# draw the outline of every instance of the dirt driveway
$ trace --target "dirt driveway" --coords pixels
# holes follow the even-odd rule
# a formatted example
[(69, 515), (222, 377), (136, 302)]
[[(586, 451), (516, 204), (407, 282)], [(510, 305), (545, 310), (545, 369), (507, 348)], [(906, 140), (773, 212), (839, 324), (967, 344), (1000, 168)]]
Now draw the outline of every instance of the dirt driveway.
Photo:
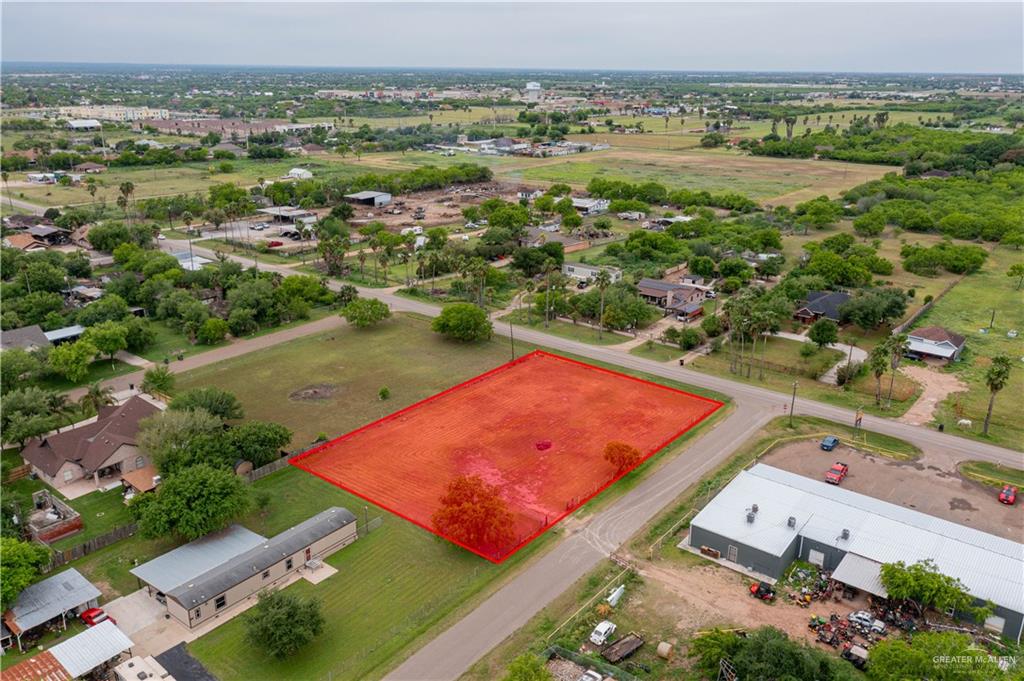
[(923, 386), (923, 392), (911, 408), (898, 420), (915, 425), (926, 425), (931, 423), (935, 409), (939, 403), (946, 399), (951, 394), (968, 390), (968, 386), (961, 381), (956, 375), (943, 373), (932, 367), (913, 366), (902, 366), (899, 371)]
[(957, 469), (957, 461), (943, 452), (927, 452), (916, 461), (898, 461), (841, 445), (831, 452), (821, 451), (816, 441), (801, 441), (783, 445), (762, 458), (763, 463), (819, 480), (834, 461), (842, 461), (850, 465), (850, 473), (841, 485), (845, 488), (970, 527), (1018, 541), (1024, 534), (1024, 510), (1019, 504), (1011, 507), (998, 503), (996, 491), (961, 476)]

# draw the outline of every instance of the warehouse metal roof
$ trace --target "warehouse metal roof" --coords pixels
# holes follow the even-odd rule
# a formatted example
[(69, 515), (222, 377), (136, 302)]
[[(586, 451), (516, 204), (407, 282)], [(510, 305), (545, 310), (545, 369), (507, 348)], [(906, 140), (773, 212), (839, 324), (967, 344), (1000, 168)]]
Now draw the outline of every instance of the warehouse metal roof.
[(266, 538), (239, 525), (234, 525), (188, 543), (130, 570), (133, 575), (165, 594), (266, 541)]
[(832, 574), (833, 579), (871, 594), (882, 597), (887, 597), (888, 593), (880, 578), (881, 563), (863, 557), (852, 553), (847, 553), (842, 559)]
[[(883, 564), (899, 561), (909, 563), (931, 558), (942, 573), (960, 580), (971, 594), (1017, 612), (1024, 612), (1024, 544), (1000, 537), (766, 465), (759, 464), (737, 476), (693, 519), (693, 525), (777, 556), (781, 555), (798, 535)], [(758, 507), (753, 522), (746, 521), (754, 503)]]
[(131, 649), (134, 644), (112, 621), (108, 619), (61, 643), (52, 646), (48, 652), (68, 671), (72, 678), (78, 678), (87, 674), (97, 667)]
[(379, 191), (366, 190), (345, 195), (345, 198), (349, 198), (359, 200), (367, 200), (379, 197), (391, 197), (390, 193)]
[(25, 632), (80, 606), (100, 597), (101, 592), (75, 569), (71, 568), (27, 587), (18, 596), (9, 616), (8, 622), (15, 633)]
[(183, 584), (165, 593), (187, 608), (203, 603), (254, 575), (263, 571), (300, 551), (337, 530), (357, 520), (352, 513), (342, 507), (332, 507), (262, 543), (258, 546), (232, 558)]

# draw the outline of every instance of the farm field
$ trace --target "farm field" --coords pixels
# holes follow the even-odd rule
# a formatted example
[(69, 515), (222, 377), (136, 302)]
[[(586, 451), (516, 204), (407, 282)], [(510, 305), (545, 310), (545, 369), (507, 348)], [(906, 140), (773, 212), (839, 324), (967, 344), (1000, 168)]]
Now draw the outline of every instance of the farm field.
[(246, 186), (255, 185), (261, 177), (267, 180), (275, 180), (297, 166), (311, 170), (317, 178), (352, 177), (372, 170), (351, 156), (343, 159), (340, 155), (327, 154), (322, 156), (289, 158), (278, 160), (253, 160), (243, 159), (228, 161), (234, 167), (230, 173), (211, 172), (221, 162), (193, 163), (171, 166), (153, 166), (129, 168), (111, 168), (97, 176), (98, 190), (94, 200), (84, 186), (34, 185), (27, 184), (22, 173), (12, 174), (10, 192), (13, 197), (47, 206), (82, 204), (105, 200), (111, 205), (116, 201), (120, 184), (131, 181), (135, 186), (134, 199), (196, 192), (205, 193), (212, 184), (228, 183)]
[[(721, 406), (716, 402), (542, 352), (536, 351), (308, 452), (293, 462), (299, 467), (394, 512), (494, 562), (499, 563)], [(511, 512), (509, 536), (491, 540), (471, 539), (447, 534), (433, 521), (449, 484), (463, 476), (476, 476), (503, 489)], [(636, 448), (643, 458), (618, 468), (603, 459), (604, 446), (616, 440)], [(391, 456), (392, 450), (402, 451), (402, 457)], [(550, 398), (561, 391), (559, 400)]]
[(594, 177), (640, 182), (652, 181), (661, 183), (670, 189), (683, 188), (716, 192), (733, 191), (774, 204), (791, 205), (822, 194), (835, 195), (842, 190), (866, 181), (881, 177), (888, 171), (887, 167), (811, 160), (775, 159), (749, 156), (726, 150), (695, 150), (678, 153), (650, 150), (614, 149), (551, 159), (538, 159), (533, 167), (497, 172), (498, 177), (511, 181), (562, 182), (582, 188)]
[[(409, 127), (432, 123), (435, 127), (445, 127), (451, 124), (465, 125), (505, 119), (502, 124), (514, 123), (521, 107), (510, 106), (486, 107), (474, 106), (468, 110), (436, 110), (431, 112), (407, 116), (377, 117), (355, 116), (340, 116), (336, 119), (338, 123), (338, 129), (342, 131), (357, 129), (363, 125), (368, 125), (373, 128)], [(351, 118), (353, 125), (348, 125)]]
[[(989, 258), (981, 271), (967, 276), (915, 323), (915, 328), (937, 325), (964, 336), (967, 340), (963, 359), (944, 370), (955, 374), (970, 387), (968, 392), (952, 394), (938, 406), (936, 421), (955, 431), (958, 419), (967, 418), (973, 422), (971, 433), (980, 434), (989, 400), (989, 392), (985, 384), (984, 376), (993, 356), (1002, 353), (1009, 355), (1013, 363), (1009, 383), (996, 397), (989, 437), (998, 444), (1016, 449), (1024, 449), (1024, 422), (1020, 416), (1021, 397), (1024, 393), (1024, 300), (1024, 292), (1015, 290), (1016, 280), (1005, 275), (1012, 263), (1024, 261), (1022, 252), (1003, 247), (997, 247), (991, 250)], [(991, 331), (982, 333), (989, 325), (994, 311), (995, 323)], [(1008, 338), (1007, 331), (1018, 330), (1018, 338)]]

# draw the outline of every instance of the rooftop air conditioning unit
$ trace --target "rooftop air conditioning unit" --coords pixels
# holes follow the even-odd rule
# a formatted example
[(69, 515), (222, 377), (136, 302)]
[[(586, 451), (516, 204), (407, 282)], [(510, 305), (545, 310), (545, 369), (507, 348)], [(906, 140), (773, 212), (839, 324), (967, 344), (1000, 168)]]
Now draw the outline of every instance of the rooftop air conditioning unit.
[(795, 528), (796, 524), (796, 518), (792, 516), (790, 516), (787, 522), (787, 526), (790, 528)]
[(841, 533), (841, 539), (844, 540), (848, 540), (850, 536), (850, 531), (847, 529), (843, 529)]
[(757, 504), (753, 504), (751, 508), (751, 511), (756, 514), (759, 510), (759, 508)]
[(748, 523), (753, 523), (755, 519), (755, 513), (753, 512), (748, 512), (746, 515), (746, 519)]

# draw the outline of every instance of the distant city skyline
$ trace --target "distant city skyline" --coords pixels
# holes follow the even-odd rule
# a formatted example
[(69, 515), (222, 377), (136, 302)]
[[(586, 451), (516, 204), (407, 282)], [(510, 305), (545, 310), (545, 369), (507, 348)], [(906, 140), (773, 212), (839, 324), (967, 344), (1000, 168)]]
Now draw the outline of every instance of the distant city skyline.
[(617, 3), (423, 3), (339, 4), (317, 3), (3, 3), (2, 61), (303, 67), (600, 70), (1021, 74), (1024, 70), (1024, 4), (1018, 2), (812, 3), (623, 4)]

